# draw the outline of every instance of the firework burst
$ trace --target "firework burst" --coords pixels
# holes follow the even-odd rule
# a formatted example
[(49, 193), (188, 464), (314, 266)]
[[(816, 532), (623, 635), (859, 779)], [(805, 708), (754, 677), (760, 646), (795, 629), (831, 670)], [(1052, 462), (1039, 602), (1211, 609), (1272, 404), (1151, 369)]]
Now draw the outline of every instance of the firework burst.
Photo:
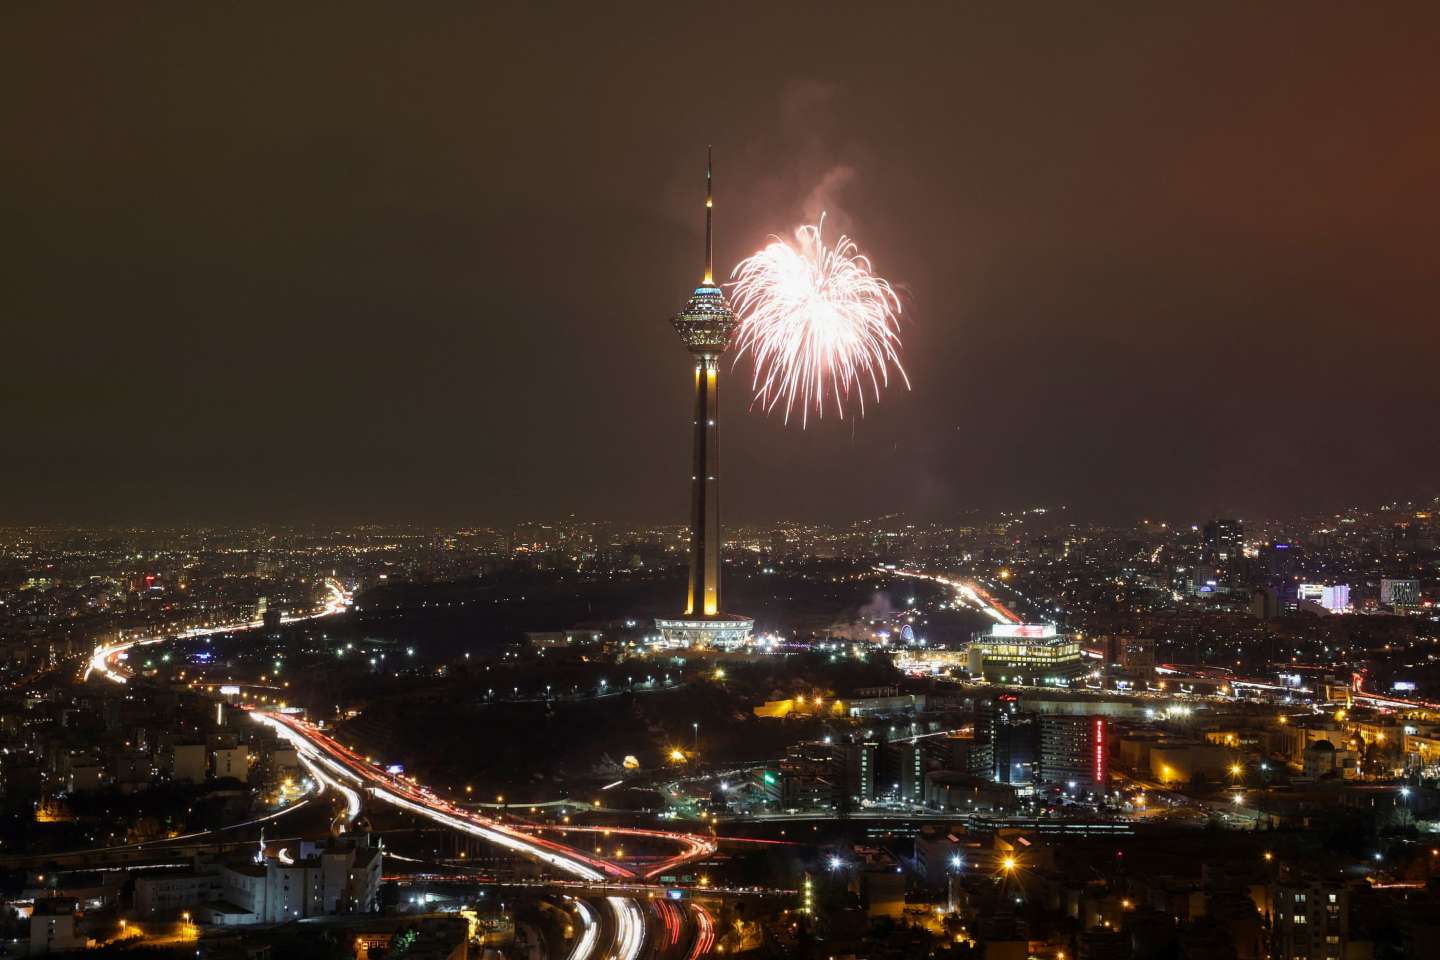
[(823, 240), (824, 215), (817, 224), (798, 227), (793, 243), (774, 235), (765, 248), (739, 263), (731, 274), (735, 308), (742, 322), (736, 338), (736, 361), (749, 352), (755, 368), (753, 383), (755, 401), (768, 412), (783, 404), (785, 423), (797, 409), (805, 426), (811, 411), (823, 417), (830, 400), (841, 418), (853, 393), (863, 416), (867, 388), (879, 399), (881, 388), (888, 385), (891, 366), (909, 389), (909, 381), (900, 363), (898, 323), (901, 302), (888, 281), (873, 274), (870, 262), (849, 237), (842, 235), (832, 247)]

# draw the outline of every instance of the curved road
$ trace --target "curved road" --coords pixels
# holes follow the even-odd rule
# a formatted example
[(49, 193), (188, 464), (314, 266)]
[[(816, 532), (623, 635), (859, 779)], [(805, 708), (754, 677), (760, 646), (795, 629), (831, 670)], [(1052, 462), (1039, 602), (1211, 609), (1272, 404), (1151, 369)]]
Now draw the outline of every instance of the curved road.
[[(534, 858), (572, 876), (588, 881), (635, 880), (635, 873), (619, 865), (458, 807), (406, 778), (390, 774), (351, 751), (312, 724), (290, 715), (254, 709), (251, 715), (293, 744), (309, 765), (324, 772), (329, 782), (344, 783), (367, 790), (371, 795), (390, 804), (456, 830)], [(620, 960), (636, 960), (644, 946), (647, 929), (646, 916), (635, 899), (613, 896), (605, 898), (613, 920), (613, 955)], [(589, 941), (591, 950), (594, 944), (593, 927), (582, 922), (582, 933), (576, 947)]]
[[(99, 645), (94, 650), (81, 679), (88, 681), (95, 672), (114, 683), (127, 683), (130, 674), (120, 663), (134, 647), (156, 644), (174, 639), (187, 639), (259, 628), (264, 625), (262, 619), (210, 627), (197, 628)], [(282, 624), (320, 618), (345, 612), (351, 605), (352, 597), (335, 578), (327, 578), (324, 582), (330, 597), (319, 611), (311, 614), (282, 618)]]
[[(389, 774), (337, 742), (313, 725), (286, 714), (252, 709), (252, 716), (295, 746), (302, 763), (323, 789), (333, 789), (346, 799), (346, 817), (352, 818), (361, 811), (359, 788), (392, 805), (546, 863), (580, 880), (632, 882), (640, 878), (623, 866), (451, 804), (411, 780)], [(86, 666), (82, 680), (97, 675), (114, 683), (127, 683), (131, 675), (122, 662), (133, 647), (256, 628), (263, 624), (255, 621), (150, 636), (97, 646)], [(621, 960), (637, 960), (645, 945), (648, 928), (647, 913), (633, 897), (609, 896), (605, 900), (613, 920), (608, 955)], [(681, 844), (682, 851), (645, 871), (647, 879), (716, 851), (713, 837), (612, 826), (611, 833), (674, 841)], [(575, 900), (582, 928), (569, 960), (585, 960), (595, 954), (602, 928), (583, 901)], [(352, 597), (336, 579), (324, 581), (331, 598), (316, 613), (284, 619), (286, 623), (341, 614), (350, 608)], [(696, 905), (697, 936), (690, 957), (708, 953), (714, 938), (708, 915)]]

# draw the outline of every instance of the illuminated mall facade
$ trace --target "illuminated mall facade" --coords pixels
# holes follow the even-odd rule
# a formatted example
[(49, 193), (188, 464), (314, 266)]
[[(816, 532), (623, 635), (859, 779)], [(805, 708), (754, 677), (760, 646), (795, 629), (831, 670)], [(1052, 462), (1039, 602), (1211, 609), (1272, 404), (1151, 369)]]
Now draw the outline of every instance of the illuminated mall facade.
[(989, 635), (972, 642), (969, 647), (967, 668), (971, 676), (991, 682), (1033, 686), (1068, 687), (1076, 683), (1085, 672), (1079, 641), (1059, 634), (1053, 624), (994, 624)]

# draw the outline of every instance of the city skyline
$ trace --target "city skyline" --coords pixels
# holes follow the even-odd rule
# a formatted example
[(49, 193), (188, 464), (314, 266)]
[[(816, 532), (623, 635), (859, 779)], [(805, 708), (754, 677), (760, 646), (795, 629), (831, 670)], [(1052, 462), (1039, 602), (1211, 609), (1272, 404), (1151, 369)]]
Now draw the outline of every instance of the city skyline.
[[(689, 198), (695, 144), (716, 143), (726, 157), (727, 221), (715, 252), (721, 280), (740, 258), (824, 206), (837, 230), (853, 229), (904, 298), (905, 361), (914, 389), (890, 391), (860, 419), (814, 421), (803, 434), (748, 408), (746, 363), (727, 372), (727, 513), (736, 518), (942, 517), (1022, 503), (1066, 503), (1084, 515), (1324, 512), (1366, 500), (1428, 496), (1440, 453), (1424, 441), (1440, 387), (1426, 366), (1435, 348), (1434, 192), (1417, 188), (1433, 159), (1433, 101), (1394, 92), (1434, 88), (1434, 60), (1416, 45), (1436, 11), (1416, 6), (1410, 19), (1315, 9), (1014, 13), (1013, 21), (960, 10), (876, 19), (841, 7), (821, 21), (780, 10), (746, 37), (751, 69), (700, 76), (682, 64), (700, 24), (674, 9), (647, 22), (498, 10), (460, 15), (436, 8), (397, 32), (382, 8), (357, 5), (343, 21), (296, 9), (261, 20), (225, 10), (152, 23), (98, 7), (83, 52), (60, 71), (48, 52), (73, 30), (62, 10), (6, 11), (4, 112), (19, 137), (5, 182), (8, 341), (0, 403), (9, 426), (0, 490), (13, 519), (67, 521), (437, 520), (579, 514), (659, 521), (684, 515), (684, 451), (656, 443), (685, 429), (662, 320), (701, 240)], [(598, 73), (591, 34), (643, 64)], [(547, 37), (534, 56), (496, 37)]]

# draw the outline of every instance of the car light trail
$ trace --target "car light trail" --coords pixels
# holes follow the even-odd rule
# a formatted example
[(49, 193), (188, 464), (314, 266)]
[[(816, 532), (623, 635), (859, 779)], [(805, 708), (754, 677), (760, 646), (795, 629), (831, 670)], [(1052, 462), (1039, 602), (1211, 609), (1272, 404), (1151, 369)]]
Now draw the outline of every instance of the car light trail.
[(565, 845), (531, 835), (496, 821), (482, 817), (448, 803), (427, 790), (366, 761), (310, 724), (288, 715), (255, 710), (252, 716), (270, 726), (282, 737), (338, 775), (368, 789), (374, 796), (391, 804), (520, 853), (533, 856), (569, 874), (590, 880), (635, 877), (631, 871), (610, 862), (583, 854)]
[(1352, 699), (1368, 703), (1375, 706), (1393, 709), (1418, 709), (1433, 710), (1440, 709), (1440, 704), (1421, 700), (1379, 696), (1365, 691), (1364, 685), (1367, 677), (1367, 671), (1361, 670), (1352, 674)]
[(714, 855), (718, 848), (718, 843), (714, 838), (697, 834), (688, 834), (640, 828), (608, 826), (569, 825), (563, 826), (535, 825), (534, 830), (557, 830), (563, 835), (573, 832), (597, 832), (611, 835), (637, 837), (654, 840), (680, 843), (684, 847), (679, 854), (656, 863), (644, 871), (643, 876), (648, 879), (653, 878), (691, 861)]
[(345, 798), (346, 806), (345, 819), (347, 823), (354, 821), (361, 811), (361, 803), (358, 793), (338, 780), (329, 776), (306, 753), (296, 753), (301, 763), (322, 788), (331, 789), (341, 794)]
[(591, 955), (594, 949), (599, 930), (593, 915), (583, 900), (576, 899), (574, 903), (580, 919), (582, 929), (574, 948), (568, 956), (568, 960), (587, 960)]
[[(247, 622), (191, 629), (171, 634), (98, 645), (93, 652), (82, 677), (87, 682), (95, 672), (111, 682), (123, 684), (129, 682), (118, 661), (134, 647), (160, 643), (173, 639), (187, 639), (259, 628), (264, 625), (262, 619)], [(334, 615), (347, 611), (352, 603), (352, 597), (335, 578), (328, 578), (323, 582), (331, 597), (320, 610), (312, 614), (282, 618), (282, 623), (291, 623)]]
[(697, 925), (697, 936), (687, 960), (693, 960), (710, 952), (715, 942), (713, 920), (708, 911), (698, 903), (692, 903)]
[(663, 923), (669, 942), (672, 946), (678, 944), (682, 923), (678, 910), (671, 901), (664, 899), (650, 901), (653, 907)]
[(876, 567), (881, 572), (916, 579), (925, 579), (947, 586), (960, 596), (1000, 624), (1021, 624), (1023, 620), (1002, 604), (980, 586), (972, 581), (955, 579), (913, 571), (883, 567)]
[[(440, 824), (541, 861), (582, 880), (603, 881), (614, 878), (634, 879), (633, 872), (603, 859), (591, 857), (565, 845), (539, 837), (457, 807), (403, 777), (390, 774), (356, 754), (306, 722), (289, 715), (256, 710), (251, 715), (297, 747), (298, 752), (353, 783), (365, 787), (374, 797)], [(633, 899), (614, 896), (606, 898), (616, 922), (616, 956), (621, 960), (636, 960), (645, 942), (645, 917)]]
[[(433, 821), (541, 861), (583, 881), (632, 880), (636, 875), (626, 868), (541, 837), (537, 837), (454, 806), (411, 781), (384, 772), (307, 723), (288, 716), (256, 710), (251, 715), (291, 743), (317, 782), (344, 795), (350, 820), (360, 812), (359, 793), (342, 781), (367, 789), (375, 798)], [(114, 683), (127, 683), (130, 678), (118, 662), (134, 647), (248, 629), (263, 625), (260, 621), (195, 629), (172, 634), (97, 645), (82, 677), (87, 680), (95, 673)], [(644, 915), (634, 900), (613, 895), (606, 898), (616, 922), (616, 957), (620, 960), (635, 960), (644, 947), (646, 928)], [(661, 870), (714, 850), (714, 843), (703, 837), (652, 832), (655, 836), (683, 842), (687, 849), (661, 866)], [(315, 614), (282, 620), (287, 623), (337, 614), (348, 609), (352, 601), (337, 580), (326, 580), (332, 598)], [(597, 928), (587, 910), (582, 918), (590, 921), (576, 948), (584, 947), (586, 952), (573, 954), (578, 959), (593, 951)]]
[(614, 896), (606, 898), (616, 918), (615, 954), (618, 960), (635, 960), (644, 946), (645, 928), (644, 915), (634, 900)]

